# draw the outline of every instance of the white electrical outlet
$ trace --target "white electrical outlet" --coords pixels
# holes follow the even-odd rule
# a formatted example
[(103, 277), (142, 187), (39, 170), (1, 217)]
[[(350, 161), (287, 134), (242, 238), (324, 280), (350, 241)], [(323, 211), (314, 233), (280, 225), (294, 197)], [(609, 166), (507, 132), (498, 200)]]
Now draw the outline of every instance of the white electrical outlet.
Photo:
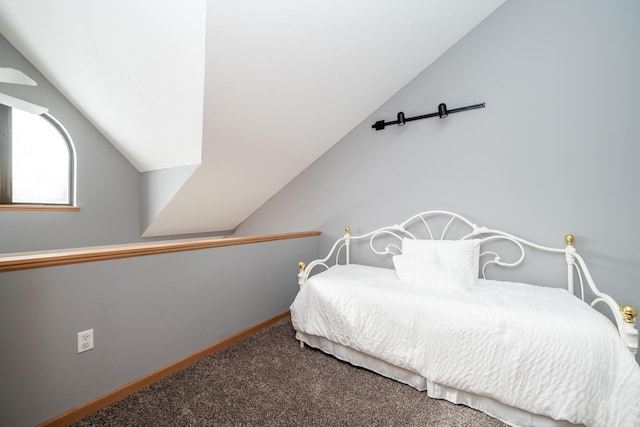
[(78, 353), (93, 349), (94, 347), (94, 333), (93, 329), (92, 329), (77, 333), (77, 341)]

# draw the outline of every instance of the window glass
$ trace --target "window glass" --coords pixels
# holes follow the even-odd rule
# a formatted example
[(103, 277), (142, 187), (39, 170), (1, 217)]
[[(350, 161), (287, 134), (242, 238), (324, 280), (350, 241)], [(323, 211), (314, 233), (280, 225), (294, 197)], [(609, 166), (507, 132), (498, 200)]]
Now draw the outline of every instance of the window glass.
[(13, 108), (12, 113), (12, 203), (71, 204), (70, 189), (71, 169), (72, 165), (70, 148), (66, 138), (50, 120), (44, 117)]

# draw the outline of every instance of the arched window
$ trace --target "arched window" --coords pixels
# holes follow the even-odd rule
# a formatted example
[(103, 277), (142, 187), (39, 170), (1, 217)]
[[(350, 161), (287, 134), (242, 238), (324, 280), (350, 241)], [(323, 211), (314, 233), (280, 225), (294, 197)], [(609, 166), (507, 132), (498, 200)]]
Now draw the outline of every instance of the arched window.
[(60, 205), (73, 206), (75, 202), (75, 153), (71, 139), (61, 124), (48, 114), (36, 115), (16, 108), (0, 105), (0, 204), (13, 205), (19, 204)]

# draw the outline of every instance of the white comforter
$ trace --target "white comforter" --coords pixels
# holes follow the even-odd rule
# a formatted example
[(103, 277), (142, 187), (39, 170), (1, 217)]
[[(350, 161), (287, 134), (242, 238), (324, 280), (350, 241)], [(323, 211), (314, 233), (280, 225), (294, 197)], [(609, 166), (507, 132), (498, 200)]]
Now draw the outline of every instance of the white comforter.
[(323, 337), (416, 373), (434, 382), (493, 398), (508, 405), (557, 419), (590, 426), (640, 426), (640, 369), (633, 356), (622, 343), (614, 326), (607, 318), (564, 290), (516, 283), (481, 280), (466, 294), (435, 294), (407, 286), (398, 280), (394, 270), (357, 265), (335, 266), (309, 279), (297, 296), (291, 307), (294, 328), (307, 334)]

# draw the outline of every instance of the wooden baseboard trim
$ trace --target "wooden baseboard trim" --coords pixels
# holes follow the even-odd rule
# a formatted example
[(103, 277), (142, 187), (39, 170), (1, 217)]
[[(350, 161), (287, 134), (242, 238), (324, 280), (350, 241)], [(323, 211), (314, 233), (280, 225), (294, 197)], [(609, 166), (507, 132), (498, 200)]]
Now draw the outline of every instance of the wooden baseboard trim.
[(179, 371), (204, 358), (252, 335), (278, 321), (290, 315), (288, 310), (249, 328), (245, 329), (206, 348), (144, 376), (95, 399), (61, 414), (38, 425), (39, 427), (60, 426), (66, 426), (88, 415), (114, 403), (135, 392), (172, 374)]

